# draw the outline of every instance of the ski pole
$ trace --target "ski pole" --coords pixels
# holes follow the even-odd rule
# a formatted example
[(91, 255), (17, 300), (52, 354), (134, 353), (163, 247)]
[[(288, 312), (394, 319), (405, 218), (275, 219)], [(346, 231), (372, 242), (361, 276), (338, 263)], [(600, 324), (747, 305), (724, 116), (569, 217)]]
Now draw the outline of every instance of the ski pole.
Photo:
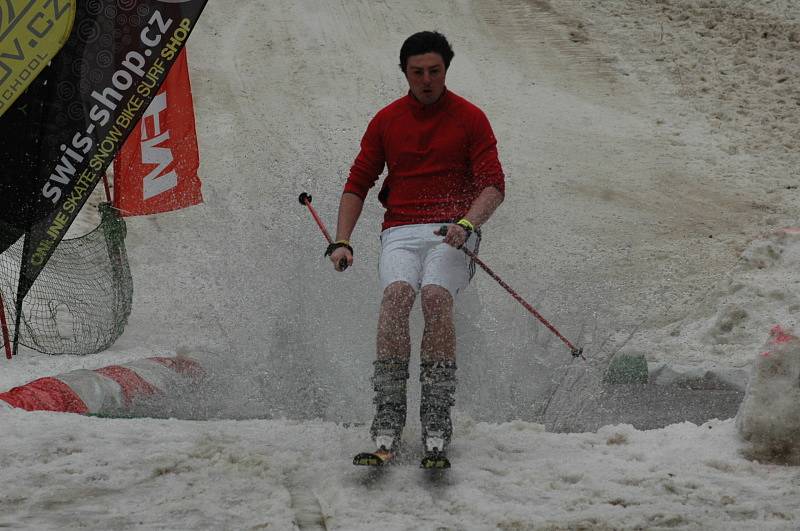
[[(325, 237), (330, 246), (333, 242), (333, 241), (323, 222), (315, 210), (311, 205), (312, 196), (304, 192), (299, 195), (299, 202), (307, 207), (318, 226)], [(347, 258), (342, 258), (339, 263), (340, 270), (344, 270), (348, 267)]]
[[(462, 244), (461, 250), (472, 260), (476, 263), (488, 274), (502, 286), (508, 293), (558, 337), (571, 351), (573, 357), (579, 357), (585, 360), (586, 359), (583, 355), (583, 347), (577, 348), (567, 339), (533, 307), (518, 294), (481, 260), (477, 256), (475, 253), (467, 249)], [(439, 235), (446, 235), (447, 231), (447, 226), (442, 226), (439, 231)]]
[(6, 319), (5, 309), (5, 305), (3, 299), (1, 291), (0, 294), (0, 328), (2, 332), (3, 343), (5, 350), (7, 359), (12, 359), (12, 352), (9, 337), (10, 337)]

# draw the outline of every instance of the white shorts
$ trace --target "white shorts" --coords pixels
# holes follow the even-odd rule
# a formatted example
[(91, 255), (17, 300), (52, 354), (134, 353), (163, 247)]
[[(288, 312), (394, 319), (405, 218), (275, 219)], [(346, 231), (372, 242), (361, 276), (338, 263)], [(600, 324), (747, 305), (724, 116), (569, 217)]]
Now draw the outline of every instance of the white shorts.
[[(386, 229), (381, 234), (382, 249), (379, 266), (379, 274), (382, 291), (393, 282), (402, 281), (410, 284), (415, 291), (419, 291), (422, 286), (434, 284), (446, 288), (454, 298), (461, 291), (466, 288), (474, 273), (474, 263), (463, 251), (443, 243), (443, 237), (433, 233), (443, 225), (443, 223), (405, 225)], [(473, 231), (465, 244), (466, 248), (477, 253), (480, 236)]]

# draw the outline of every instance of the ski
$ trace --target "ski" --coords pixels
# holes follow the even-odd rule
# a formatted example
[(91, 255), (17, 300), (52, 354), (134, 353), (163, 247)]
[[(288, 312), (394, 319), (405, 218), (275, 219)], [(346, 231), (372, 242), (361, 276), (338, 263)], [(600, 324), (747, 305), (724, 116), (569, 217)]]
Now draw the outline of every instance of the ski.
[(424, 469), (446, 469), (451, 467), (451, 464), (449, 460), (443, 452), (436, 451), (426, 452), (420, 463), (420, 467)]
[(382, 448), (373, 452), (363, 452), (356, 455), (353, 460), (353, 465), (366, 466), (382, 466), (388, 464), (395, 458), (396, 453)]

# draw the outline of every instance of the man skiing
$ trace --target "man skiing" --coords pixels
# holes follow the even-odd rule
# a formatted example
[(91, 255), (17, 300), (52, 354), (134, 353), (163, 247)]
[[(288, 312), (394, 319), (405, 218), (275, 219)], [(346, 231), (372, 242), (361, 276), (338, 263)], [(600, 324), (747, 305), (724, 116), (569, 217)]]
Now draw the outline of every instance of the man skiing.
[(391, 456), (397, 451), (406, 419), (406, 385), (410, 352), (409, 314), (419, 291), (425, 324), (421, 347), (421, 419), (423, 444), (427, 456), (443, 456), (453, 432), (449, 409), (454, 404), (456, 361), (456, 342), (453, 315), (454, 297), (467, 286), (475, 267), (460, 249), (463, 245), (477, 253), (481, 228), (504, 198), (504, 176), (496, 148), (496, 140), (488, 119), (479, 108), (445, 88), (445, 77), (454, 53), (444, 34), (424, 30), (409, 37), (400, 48), (400, 66), (409, 84), (409, 93), (380, 110), (368, 125), (341, 196), (335, 242), (326, 251), (338, 272), (354, 262), (350, 239), (368, 192), (386, 167), (388, 171), (378, 197), (386, 210), (382, 227), (379, 275), (383, 292), (377, 328), (377, 358), (374, 364), (375, 415), (370, 432), (382, 456)]

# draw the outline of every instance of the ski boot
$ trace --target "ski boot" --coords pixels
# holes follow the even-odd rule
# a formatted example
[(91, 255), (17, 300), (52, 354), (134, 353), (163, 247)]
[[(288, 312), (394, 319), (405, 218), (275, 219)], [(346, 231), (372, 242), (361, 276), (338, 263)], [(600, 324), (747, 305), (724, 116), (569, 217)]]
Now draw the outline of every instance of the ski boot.
[(454, 398), (456, 382), (455, 374), (456, 368), (455, 362), (447, 361), (445, 362), (422, 362), (420, 375), (421, 391), (420, 417), (422, 428), (422, 437), (424, 457), (421, 462), (421, 468), (450, 468), (450, 463), (446, 456), (446, 450), (452, 435), (452, 423), (449, 411), (455, 402)]
[(377, 447), (377, 451), (358, 454), (354, 459), (354, 464), (375, 466), (384, 464), (394, 458), (399, 448), (403, 429), (405, 424), (407, 408), (406, 399), (406, 385), (409, 374), (408, 369), (408, 360), (402, 360), (391, 359), (374, 361), (375, 373), (372, 380), (375, 392), (374, 402), (376, 406), (376, 412), (370, 429), (370, 433)]

